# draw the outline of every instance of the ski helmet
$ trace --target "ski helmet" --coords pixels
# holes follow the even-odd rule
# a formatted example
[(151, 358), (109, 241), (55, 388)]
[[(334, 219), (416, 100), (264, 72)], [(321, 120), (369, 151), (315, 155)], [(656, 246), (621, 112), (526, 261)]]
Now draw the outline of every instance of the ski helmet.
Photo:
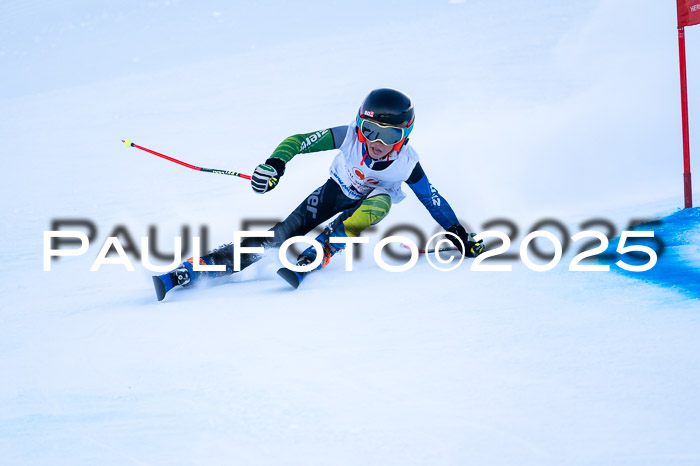
[(365, 143), (366, 139), (360, 130), (361, 119), (369, 119), (381, 124), (403, 128), (405, 129), (405, 134), (403, 139), (394, 145), (394, 150), (398, 152), (406, 141), (408, 134), (412, 131), (415, 116), (413, 106), (410, 97), (404, 93), (398, 90), (389, 88), (380, 88), (370, 92), (360, 106), (357, 117), (358, 135), (360, 142)]

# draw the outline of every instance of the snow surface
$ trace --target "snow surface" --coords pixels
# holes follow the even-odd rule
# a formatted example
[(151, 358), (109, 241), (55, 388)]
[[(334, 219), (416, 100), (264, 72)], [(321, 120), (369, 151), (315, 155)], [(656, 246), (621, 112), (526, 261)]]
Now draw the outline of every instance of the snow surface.
[[(593, 0), (577, 2), (476, 0), (432, 2), (183, 3), (179, 2), (3, 2), (0, 6), (0, 139), (3, 165), (0, 290), (0, 464), (378, 464), (661, 464), (700, 464), (700, 293), (697, 209), (682, 212), (682, 177), (675, 7), (674, 2)], [(244, 219), (282, 218), (325, 179), (332, 154), (311, 154), (294, 160), (276, 191), (257, 197), (243, 180), (194, 172), (119, 144), (123, 138), (202, 166), (249, 172), (287, 135), (348, 123), (367, 91), (386, 85), (406, 90), (415, 100), (418, 121), (411, 139), (432, 182), (475, 232), (493, 218), (510, 218), (521, 228), (512, 251), (533, 224), (545, 217), (559, 219), (573, 235), (590, 218), (608, 218), (620, 232), (631, 219), (667, 218), (658, 229), (667, 247), (655, 269), (641, 274), (568, 272), (573, 246), (556, 269), (538, 274), (513, 261), (513, 272), (475, 273), (469, 260), (454, 272), (439, 273), (422, 260), (408, 273), (383, 272), (366, 253), (349, 274), (340, 259), (293, 291), (275, 275), (275, 255), (238, 275), (191, 290), (175, 290), (161, 303), (155, 302), (149, 272), (135, 261), (136, 273), (111, 264), (92, 274), (89, 269), (107, 235), (123, 224), (137, 242), (155, 224), (160, 249), (169, 252), (183, 225), (209, 227), (210, 246), (230, 241)], [(58, 218), (89, 218), (98, 228), (87, 255), (53, 261), (51, 272), (42, 272), (42, 233)], [(372, 245), (391, 227), (409, 221), (431, 234), (437, 227), (411, 193), (369, 236)], [(687, 29), (692, 141), (699, 138), (700, 30)]]

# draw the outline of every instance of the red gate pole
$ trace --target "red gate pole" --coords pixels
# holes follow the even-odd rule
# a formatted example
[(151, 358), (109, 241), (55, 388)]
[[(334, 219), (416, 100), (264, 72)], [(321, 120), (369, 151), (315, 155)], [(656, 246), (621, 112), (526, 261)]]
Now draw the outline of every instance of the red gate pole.
[(678, 27), (678, 33), (679, 47), (680, 69), (681, 95), (682, 115), (683, 148), (684, 170), (683, 174), (684, 182), (684, 192), (685, 208), (692, 208), (692, 187), (691, 182), (690, 159), (689, 129), (688, 116), (687, 82), (686, 75), (685, 41), (684, 27)]

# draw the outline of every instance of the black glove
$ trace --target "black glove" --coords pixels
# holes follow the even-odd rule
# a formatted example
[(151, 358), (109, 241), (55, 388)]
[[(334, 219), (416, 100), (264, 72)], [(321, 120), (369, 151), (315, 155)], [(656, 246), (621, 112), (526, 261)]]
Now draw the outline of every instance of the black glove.
[[(448, 237), (459, 251), (467, 257), (475, 257), (484, 252), (483, 240), (479, 240), (478, 242), (473, 241), (473, 234), (470, 235), (460, 224), (455, 224), (447, 229), (447, 231), (456, 235), (462, 242), (457, 241), (449, 235), (446, 236)], [(463, 243), (465, 251), (461, 248)]]
[(283, 160), (276, 158), (268, 158), (264, 164), (261, 164), (256, 167), (251, 178), (251, 185), (253, 190), (258, 193), (263, 194), (275, 188), (279, 181), (279, 179), (284, 173), (286, 164)]

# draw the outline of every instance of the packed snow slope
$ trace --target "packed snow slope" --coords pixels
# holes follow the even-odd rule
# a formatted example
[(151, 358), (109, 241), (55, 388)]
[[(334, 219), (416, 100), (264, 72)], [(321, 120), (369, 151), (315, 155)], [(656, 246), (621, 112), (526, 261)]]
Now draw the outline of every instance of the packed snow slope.
[[(674, 2), (593, 0), (580, 2), (475, 0), (442, 2), (325, 2), (252, 4), (209, 2), (3, 2), (0, 6), (0, 151), (6, 175), (1, 186), (0, 262), (0, 464), (305, 464), (691, 465), (700, 463), (700, 355), (698, 209), (680, 211), (682, 166)], [(418, 114), (411, 140), (430, 179), (473, 232), (499, 228), (510, 235), (516, 256), (524, 236), (540, 222), (560, 240), (589, 228), (607, 232), (612, 252), (623, 229), (653, 230), (664, 246), (656, 266), (647, 272), (623, 273), (613, 260), (609, 272), (569, 272), (568, 267), (581, 244), (569, 244), (559, 265), (546, 272), (531, 271), (516, 257), (509, 272), (475, 272), (469, 259), (452, 272), (435, 271), (424, 257), (407, 273), (383, 272), (372, 258), (371, 249), (391, 228), (408, 222), (429, 236), (438, 228), (411, 192), (374, 231), (353, 272), (345, 272), (343, 256), (293, 290), (277, 277), (275, 252), (242, 273), (155, 300), (149, 273), (132, 254), (134, 273), (114, 264), (88, 271), (107, 237), (114, 234), (140, 252), (140, 236), (150, 236), (162, 252), (173, 252), (172, 237), (204, 232), (210, 247), (230, 241), (246, 220), (280, 220), (326, 179), (334, 152), (297, 156), (275, 190), (260, 197), (241, 179), (192, 171), (121, 144), (123, 138), (197, 165), (251, 173), (287, 135), (349, 123), (368, 90), (388, 85), (411, 94)], [(52, 260), (50, 273), (43, 271), (43, 232), (60, 219), (93, 223), (96, 228), (86, 255)], [(698, 102), (700, 30), (687, 29), (692, 139), (697, 140)], [(543, 251), (551, 250), (546, 240), (536, 240)]]

